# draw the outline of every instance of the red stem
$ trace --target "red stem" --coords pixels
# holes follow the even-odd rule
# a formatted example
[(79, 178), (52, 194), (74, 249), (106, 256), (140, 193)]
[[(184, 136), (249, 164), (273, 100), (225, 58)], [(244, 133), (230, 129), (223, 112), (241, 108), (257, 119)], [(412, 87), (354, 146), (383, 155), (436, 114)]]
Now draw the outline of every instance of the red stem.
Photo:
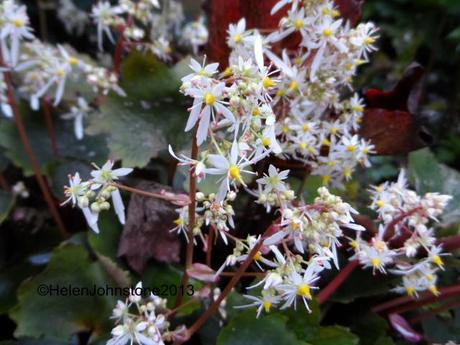
[(214, 236), (214, 229), (210, 229), (210, 230), (208, 233), (207, 245), (206, 260), (206, 265), (209, 267), (211, 267), (212, 256), (212, 252)]
[[(194, 236), (193, 231), (195, 226), (196, 200), (196, 182), (195, 169), (191, 166), (189, 173), (189, 195), (190, 203), (188, 207), (188, 215), (189, 223), (188, 236), (188, 240), (186, 252), (186, 261), (182, 278), (181, 285), (186, 286), (189, 278), (187, 273), (187, 269), (191, 267), (193, 262), (194, 242), (193, 244)], [(198, 148), (196, 136), (196, 128), (193, 132), (191, 159), (196, 161), (198, 154)], [(176, 301), (176, 308), (182, 303), (182, 295), (178, 294)]]
[(119, 76), (120, 74), (121, 59), (124, 46), (124, 39), (123, 32), (124, 31), (120, 30), (115, 49), (113, 60), (112, 72)]
[[(43, 195), (51, 214), (54, 219), (63, 238), (68, 238), (68, 233), (55, 204), (47, 183), (41, 171), (39, 163), (33, 151), (23, 122), (16, 102), (14, 97), (13, 88), (9, 72), (4, 72), (4, 78), (7, 88), (8, 101), (13, 111), (16, 126), (25, 151), (31, 164), (35, 177)], [(0, 50), (0, 65), (4, 67), (4, 63), (1, 57), (2, 54)]]
[(453, 301), (451, 300), (446, 303), (438, 307), (419, 314), (413, 318), (409, 319), (409, 322), (413, 324), (421, 321), (435, 316), (447, 310), (455, 309), (459, 307), (460, 307), (460, 300), (455, 300)]
[(221, 303), (227, 296), (238, 282), (252, 262), (254, 257), (259, 250), (262, 246), (265, 239), (272, 234), (273, 231), (277, 228), (278, 224), (275, 223), (269, 227), (254, 246), (248, 255), (248, 256), (235, 273), (229, 282), (219, 296), (209, 307), (206, 311), (187, 331), (188, 339), (198, 330), (199, 330), (208, 319), (210, 317), (216, 313)]
[[(423, 292), (420, 294), (418, 300), (414, 300), (411, 296), (402, 296), (383, 303), (376, 306), (372, 308), (372, 312), (380, 312), (400, 306), (404, 304), (408, 304), (404, 307), (398, 308), (397, 310), (407, 311), (419, 306), (428, 303), (425, 301), (432, 301), (441, 300), (449, 296), (454, 296), (460, 294), (460, 284), (458, 284), (438, 289), (441, 297), (435, 296), (429, 291)], [(424, 303), (420, 302), (424, 301)]]
[(453, 252), (459, 249), (460, 249), (460, 235), (455, 235), (449, 237), (443, 238), (437, 241), (437, 244), (442, 245), (443, 250), (447, 252)]
[(359, 265), (359, 260), (354, 260), (348, 262), (346, 266), (341, 270), (327, 286), (323, 288), (317, 296), (317, 299), (320, 305), (321, 304), (325, 303), (330, 297), (343, 283), (348, 277)]

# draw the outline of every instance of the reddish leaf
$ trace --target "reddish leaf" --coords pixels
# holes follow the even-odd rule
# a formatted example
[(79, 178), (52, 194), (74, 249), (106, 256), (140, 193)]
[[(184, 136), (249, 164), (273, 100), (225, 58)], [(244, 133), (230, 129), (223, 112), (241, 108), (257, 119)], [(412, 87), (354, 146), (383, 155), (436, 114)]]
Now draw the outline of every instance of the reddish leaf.
[[(136, 272), (141, 273), (148, 261), (153, 258), (158, 261), (170, 263), (179, 261), (180, 247), (180, 241), (176, 233), (171, 233), (169, 230), (174, 227), (173, 221), (177, 218), (177, 214), (174, 209), (178, 207), (168, 202), (159, 199), (149, 198), (137, 195), (132, 195), (128, 209), (127, 221), (122, 234), (118, 250), (118, 255), (125, 257), (128, 263)], [(154, 192), (158, 192), (162, 190), (172, 191), (170, 188), (156, 183), (141, 182), (137, 188), (147, 191)]]
[(219, 62), (222, 70), (228, 65), (229, 48), (226, 42), (228, 26), (233, 23), (237, 23), (241, 16), (239, 5), (239, 0), (208, 0), (208, 8), (209, 38), (207, 50), (207, 54), (210, 60), (210, 61)]
[[(207, 50), (207, 55), (211, 61), (219, 62), (222, 70), (228, 65), (229, 48), (226, 43), (228, 26), (239, 21), (241, 18), (245, 18), (247, 23), (247, 28), (257, 28), (265, 32), (277, 30), (280, 19), (285, 16), (290, 5), (286, 6), (274, 15), (270, 14), (272, 8), (280, 0), (208, 0), (207, 5), (209, 28), (210, 35)], [(352, 25), (355, 25), (361, 15), (361, 7), (364, 0), (335, 0), (336, 3), (341, 13), (344, 18), (351, 21)], [(292, 35), (281, 42), (281, 46), (275, 48), (281, 48), (296, 49), (300, 41), (299, 35)]]
[(421, 95), (422, 85), (424, 73), (424, 68), (417, 63), (413, 63), (407, 67), (401, 79), (391, 91), (384, 91), (376, 89), (371, 89), (366, 92), (365, 96), (366, 100), (366, 104), (368, 108), (381, 108), (389, 110), (395, 110), (406, 111), (413, 114), (416, 113)]
[(390, 314), (389, 316), (389, 320), (392, 326), (403, 338), (409, 342), (413, 343), (417, 343), (423, 340), (423, 337), (414, 330), (412, 328), (408, 322), (402, 317), (398, 314)]
[(413, 63), (406, 70), (402, 78), (394, 88), (390, 91), (383, 91), (375, 89), (371, 89), (366, 92), (365, 97), (367, 108), (364, 113), (362, 125), (360, 131), (360, 135), (371, 141), (376, 148), (377, 153), (381, 155), (389, 155), (406, 153), (420, 148), (426, 145), (426, 137), (422, 139), (426, 134), (422, 129), (419, 120), (415, 113), (420, 100), (424, 70), (419, 64)]
[(362, 13), (362, 6), (364, 2), (364, 0), (334, 0), (335, 3), (337, 7), (338, 7), (342, 17), (345, 19), (350, 21), (352, 26), (355, 26), (360, 18)]
[(204, 264), (198, 263), (194, 263), (191, 267), (187, 269), (187, 273), (190, 277), (206, 283), (212, 283), (216, 282), (216, 277), (215, 274), (217, 273), (208, 266)]
[(421, 136), (421, 129), (419, 124), (414, 115), (404, 111), (390, 110), (372, 108), (366, 110), (363, 119), (360, 130), (360, 135), (365, 138), (371, 141), (379, 155), (390, 155), (406, 153), (420, 148), (426, 145)]

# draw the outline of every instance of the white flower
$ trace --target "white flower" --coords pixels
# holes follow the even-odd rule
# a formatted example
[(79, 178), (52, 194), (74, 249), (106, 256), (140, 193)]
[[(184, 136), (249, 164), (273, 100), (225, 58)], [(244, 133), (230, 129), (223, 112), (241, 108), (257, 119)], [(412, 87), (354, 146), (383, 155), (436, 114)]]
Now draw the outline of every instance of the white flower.
[(227, 43), (229, 47), (234, 48), (239, 45), (242, 44), (245, 38), (246, 25), (246, 21), (245, 18), (241, 18), (236, 25), (234, 24), (230, 24), (229, 26)]
[(79, 140), (83, 139), (84, 135), (83, 119), (87, 116), (91, 109), (86, 101), (83, 97), (78, 97), (76, 106), (72, 106), (70, 112), (62, 115), (61, 117), (64, 119), (74, 119), (74, 132), (77, 139)]
[(97, 34), (99, 50), (102, 51), (103, 49), (103, 34), (105, 33), (108, 37), (111, 42), (116, 43), (111, 32), (110, 26), (114, 24), (117, 16), (123, 12), (122, 8), (118, 6), (112, 6), (109, 1), (100, 1), (93, 7), (91, 16), (97, 24)]
[(225, 96), (223, 94), (226, 88), (224, 83), (219, 83), (213, 86), (210, 85), (203, 89), (197, 88), (192, 88), (187, 90), (188, 95), (194, 98), (194, 102), (192, 106), (188, 121), (186, 126), (185, 131), (190, 131), (198, 121), (199, 123), (196, 135), (198, 145), (200, 145), (206, 140), (211, 119), (216, 122), (217, 116), (221, 114), (231, 123), (235, 123), (235, 118), (232, 112), (225, 106), (226, 102), (221, 99)]
[(65, 188), (65, 195), (67, 198), (61, 205), (71, 202), (73, 206), (77, 205), (82, 211), (89, 226), (95, 233), (99, 233), (98, 223), (97, 225), (99, 214), (91, 211), (89, 207), (89, 200), (87, 194), (89, 190), (89, 186), (88, 182), (82, 182), (82, 181), (78, 172), (73, 176), (69, 176), (69, 182), (70, 186)]
[(111, 183), (123, 176), (130, 174), (134, 170), (131, 168), (124, 168), (112, 169), (113, 165), (114, 165), (114, 161), (108, 160), (101, 168), (94, 164), (93, 164), (96, 169), (91, 172), (91, 176), (94, 178), (93, 183), (91, 187), (93, 189), (97, 189), (103, 185)]
[(286, 184), (282, 181), (288, 178), (289, 170), (286, 170), (279, 172), (274, 165), (270, 165), (268, 171), (268, 175), (264, 174), (264, 177), (257, 180), (258, 183), (264, 186), (264, 192), (268, 193), (272, 191), (282, 192), (287, 190)]
[(19, 6), (14, 3), (14, 1), (8, 0), (1, 4), (3, 8), (3, 13), (0, 13), (3, 17), (0, 23), (0, 35), (3, 58), (6, 63), (13, 67), (17, 65), (19, 54), (20, 41), (26, 39), (33, 39), (34, 37), (31, 32), (32, 30), (29, 26), (29, 18), (26, 10), (26, 6)]
[(212, 77), (218, 72), (218, 68), (219, 64), (218, 63), (214, 63), (207, 65), (206, 64), (205, 58), (202, 65), (198, 62), (195, 59), (191, 58), (189, 67), (195, 72), (182, 78), (181, 80), (184, 84), (190, 82), (194, 80), (199, 80), (203, 79), (207, 81), (207, 79)]
[[(129, 168), (121, 168), (113, 170), (112, 169), (114, 162), (109, 160), (100, 168), (95, 165), (95, 167), (98, 169), (91, 172), (91, 176), (93, 176), (93, 183), (90, 188), (94, 190), (111, 183), (123, 176), (127, 175), (132, 172), (133, 169)], [(121, 196), (120, 192), (118, 188), (112, 188), (111, 195), (115, 211), (121, 224), (125, 224), (125, 208)]]
[(312, 285), (320, 278), (318, 274), (324, 269), (318, 265), (317, 261), (313, 259), (305, 271), (302, 275), (295, 271), (294, 271), (288, 276), (285, 284), (277, 285), (277, 289), (281, 291), (282, 297), (285, 301), (285, 304), (280, 309), (284, 309), (292, 305), (296, 308), (297, 297), (301, 297), (307, 310), (311, 312), (307, 301), (312, 299), (312, 289), (318, 289)]
[(250, 295), (244, 295), (242, 296), (252, 301), (253, 302), (247, 305), (238, 306), (235, 308), (250, 308), (257, 307), (257, 312), (256, 317), (258, 318), (264, 309), (265, 313), (269, 313), (272, 307), (280, 302), (281, 298), (279, 296), (267, 294), (264, 290), (262, 293), (262, 297), (258, 297)]
[(227, 157), (215, 154), (210, 154), (208, 157), (208, 161), (214, 168), (207, 168), (206, 173), (213, 175), (225, 175), (221, 183), (216, 197), (216, 201), (220, 202), (224, 200), (225, 196), (230, 189), (230, 184), (236, 185), (241, 184), (245, 185), (241, 174), (254, 174), (254, 172), (243, 169), (258, 161), (267, 155), (267, 152), (257, 155), (251, 158), (241, 157), (239, 152), (238, 143), (234, 141), (231, 148), (230, 155)]

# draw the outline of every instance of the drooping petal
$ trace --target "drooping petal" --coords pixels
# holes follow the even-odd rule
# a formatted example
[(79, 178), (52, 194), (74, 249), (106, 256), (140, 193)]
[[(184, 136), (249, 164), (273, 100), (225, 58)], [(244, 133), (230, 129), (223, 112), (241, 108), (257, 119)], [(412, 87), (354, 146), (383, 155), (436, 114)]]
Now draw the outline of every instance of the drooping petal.
[(121, 195), (118, 189), (117, 189), (111, 193), (113, 203), (115, 212), (116, 213), (121, 224), (125, 225), (125, 208), (122, 200)]

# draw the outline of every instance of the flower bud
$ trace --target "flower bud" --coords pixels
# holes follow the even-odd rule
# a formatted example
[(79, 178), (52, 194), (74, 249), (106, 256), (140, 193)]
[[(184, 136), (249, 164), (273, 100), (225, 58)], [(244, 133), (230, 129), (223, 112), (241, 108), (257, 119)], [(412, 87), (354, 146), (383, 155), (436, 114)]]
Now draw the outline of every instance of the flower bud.
[(109, 210), (111, 206), (109, 202), (105, 201), (104, 201), (100, 203), (99, 206), (100, 210)]
[(97, 213), (99, 213), (101, 211), (100, 206), (98, 202), (93, 202), (91, 205), (91, 211)]

